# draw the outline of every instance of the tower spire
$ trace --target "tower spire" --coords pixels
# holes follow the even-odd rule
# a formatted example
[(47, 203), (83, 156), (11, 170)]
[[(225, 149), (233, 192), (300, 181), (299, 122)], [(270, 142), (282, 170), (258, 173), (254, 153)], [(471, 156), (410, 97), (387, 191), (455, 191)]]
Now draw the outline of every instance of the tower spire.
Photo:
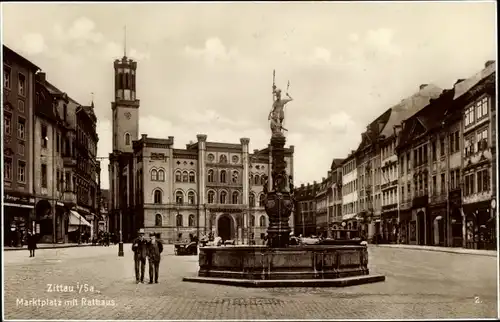
[(126, 56), (127, 46), (126, 48), (127, 44), (126, 31), (126, 24), (124, 27), (124, 57), (128, 57)]

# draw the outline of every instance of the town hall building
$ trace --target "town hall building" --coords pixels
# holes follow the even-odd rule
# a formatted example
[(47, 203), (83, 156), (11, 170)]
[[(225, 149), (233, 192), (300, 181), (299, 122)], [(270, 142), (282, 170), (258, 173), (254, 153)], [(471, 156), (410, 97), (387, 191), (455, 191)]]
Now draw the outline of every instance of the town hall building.
[[(115, 100), (112, 104), (113, 118), (113, 151), (110, 155), (109, 173), (110, 191), (109, 219), (110, 231), (118, 234), (122, 226), (123, 241), (127, 242), (134, 238), (140, 228), (158, 233), (165, 242), (173, 242), (187, 239), (189, 235), (198, 236), (211, 233), (225, 240), (235, 240), (237, 244), (262, 243), (268, 224), (268, 219), (263, 206), (263, 186), (266, 182), (266, 177), (271, 177), (271, 146), (260, 150), (249, 151), (250, 138), (240, 138), (238, 143), (209, 142), (204, 134), (197, 134), (197, 142), (187, 144), (185, 149), (174, 148), (174, 137), (162, 138), (151, 138), (144, 133), (139, 140), (139, 109), (140, 103), (136, 95), (136, 62), (125, 56), (121, 60), (114, 61), (115, 75)], [(293, 158), (294, 146), (285, 149), (287, 172), (293, 175)], [(293, 227), (293, 215), (289, 224)], [(272, 180), (268, 180), (269, 190)]]

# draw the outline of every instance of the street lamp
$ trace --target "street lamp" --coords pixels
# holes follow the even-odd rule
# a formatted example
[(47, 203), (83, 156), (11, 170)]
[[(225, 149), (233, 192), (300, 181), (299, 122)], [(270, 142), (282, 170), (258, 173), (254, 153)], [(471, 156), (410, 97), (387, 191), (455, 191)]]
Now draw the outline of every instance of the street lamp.
[(123, 245), (123, 237), (122, 228), (123, 230), (122, 221), (122, 212), (123, 212), (120, 208), (120, 223), (119, 238), (119, 242), (118, 255), (119, 257), (123, 257), (124, 256)]

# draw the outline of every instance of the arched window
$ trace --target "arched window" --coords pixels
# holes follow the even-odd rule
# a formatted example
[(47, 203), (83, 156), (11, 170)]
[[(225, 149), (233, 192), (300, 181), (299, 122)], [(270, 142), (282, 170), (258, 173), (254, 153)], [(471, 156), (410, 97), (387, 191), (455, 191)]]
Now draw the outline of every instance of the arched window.
[(250, 217), (250, 227), (254, 227), (255, 225), (255, 217), (256, 216), (252, 215)]
[(125, 145), (130, 145), (131, 143), (131, 137), (129, 133), (126, 133), (125, 136)]
[(226, 171), (224, 170), (223, 169), (220, 173), (220, 182), (222, 183), (226, 183)]
[(155, 221), (155, 226), (162, 226), (162, 215), (160, 214), (156, 214)]
[(265, 227), (266, 225), (266, 219), (265, 215), (262, 215), (259, 220), (259, 223), (260, 227)]
[(265, 200), (265, 195), (263, 194), (261, 194), (259, 198), (259, 206), (262, 207), (264, 206)]
[(176, 170), (175, 177), (176, 182), (182, 182), (182, 175), (180, 171), (178, 170), (177, 172)]
[(189, 178), (188, 172), (186, 171), (185, 170), (182, 174), (182, 182), (188, 182)]
[(193, 191), (189, 191), (188, 194), (188, 203), (192, 205), (195, 204), (195, 193)]
[(159, 190), (155, 190), (154, 193), (154, 204), (161, 204), (162, 202), (162, 192)]
[(165, 181), (165, 174), (164, 170), (159, 170), (158, 173), (158, 181)]
[(238, 183), (239, 175), (238, 171), (233, 171), (232, 174), (232, 181), (234, 184)]
[(195, 174), (194, 172), (190, 172), (189, 175), (189, 181), (190, 183), (194, 183), (195, 181)]
[(176, 198), (176, 203), (178, 204), (182, 204), (184, 203), (183, 199), (184, 195), (182, 191), (177, 191), (175, 196)]
[(209, 183), (213, 183), (214, 181), (214, 172), (211, 168), (209, 171), (208, 169), (208, 181)]
[(158, 171), (154, 169), (151, 172), (151, 181), (157, 181), (158, 179)]
[(220, 157), (220, 161), (218, 162), (223, 163), (227, 163), (227, 156), (225, 155), (221, 155)]
[(222, 191), (220, 194), (220, 204), (224, 204), (226, 203), (227, 193), (226, 191)]
[(232, 204), (239, 204), (239, 193), (236, 191), (234, 191), (232, 195)]
[(195, 225), (195, 216), (191, 214), (190, 216), (189, 214), (188, 221), (188, 226), (190, 227), (194, 227)]
[(266, 176), (262, 175), (260, 181), (261, 184), (263, 185), (265, 182), (265, 177)]
[(260, 181), (260, 179), (259, 175), (255, 175), (254, 178), (254, 183), (255, 185), (259, 185)]
[(179, 213), (176, 217), (176, 226), (178, 227), (182, 227), (183, 225), (183, 216), (180, 214)]
[(215, 192), (213, 191), (209, 191), (208, 194), (208, 202), (209, 204), (213, 204), (215, 201)]
[(250, 174), (249, 179), (250, 186), (253, 182), (253, 174)]
[(251, 207), (255, 207), (255, 195), (252, 193), (250, 193), (249, 198), (249, 206)]

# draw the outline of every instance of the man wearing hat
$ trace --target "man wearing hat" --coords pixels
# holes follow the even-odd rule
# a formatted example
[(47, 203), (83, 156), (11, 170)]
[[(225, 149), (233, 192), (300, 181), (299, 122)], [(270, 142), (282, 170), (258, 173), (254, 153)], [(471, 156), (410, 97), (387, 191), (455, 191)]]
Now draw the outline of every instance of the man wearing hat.
[(153, 231), (150, 234), (150, 241), (148, 244), (149, 269), (149, 274), (150, 282), (148, 283), (153, 284), (153, 278), (155, 283), (158, 283), (159, 268), (161, 256), (163, 250), (163, 246), (160, 241), (156, 239), (156, 235)]
[[(134, 253), (135, 271), (136, 279), (136, 283), (144, 283), (144, 279), (146, 260), (148, 253), (148, 243), (144, 236), (145, 232), (143, 228), (141, 228), (138, 233), (138, 237), (134, 241), (132, 245), (132, 250)], [(139, 265), (140, 267), (140, 276), (139, 273)]]

